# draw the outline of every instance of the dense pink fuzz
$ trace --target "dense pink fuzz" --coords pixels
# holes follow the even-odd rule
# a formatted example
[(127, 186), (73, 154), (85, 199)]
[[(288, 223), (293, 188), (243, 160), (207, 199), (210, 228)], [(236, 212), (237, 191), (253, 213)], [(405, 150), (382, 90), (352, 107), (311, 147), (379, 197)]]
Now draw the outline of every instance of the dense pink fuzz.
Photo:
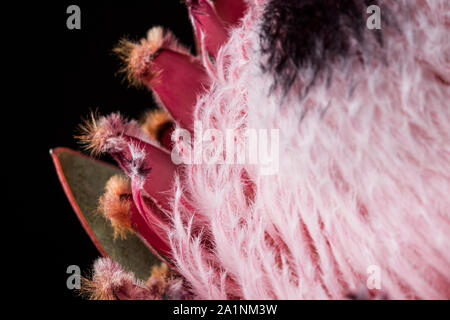
[[(186, 175), (177, 180), (173, 214), (172, 247), (179, 271), (189, 282), (197, 298), (216, 299), (235, 297), (247, 299), (344, 299), (351, 293), (358, 298), (387, 296), (394, 299), (446, 299), (450, 298), (450, 130), (450, 92), (448, 79), (449, 62), (447, 52), (450, 44), (447, 1), (389, 1), (403, 32), (388, 34), (382, 53), (386, 55), (389, 66), (369, 62), (363, 67), (349, 63), (350, 69), (336, 67), (330, 87), (325, 80), (319, 80), (305, 99), (299, 100), (294, 90), (284, 101), (277, 92), (270, 93), (271, 76), (261, 72), (259, 65), (263, 59), (257, 51), (262, 0), (251, 3), (242, 26), (232, 31), (231, 37), (217, 57), (211, 89), (198, 100), (194, 119), (202, 122), (204, 127), (236, 129), (242, 126), (253, 128), (280, 128), (280, 172), (275, 176), (260, 176), (254, 166), (188, 165), (184, 171)], [(380, 267), (381, 290), (372, 290), (370, 294), (358, 295), (359, 288), (366, 285), (370, 265)], [(256, 191), (250, 207), (243, 187), (242, 168)], [(189, 213), (180, 200), (187, 192), (197, 213), (185, 222)], [(404, 14), (406, 5), (412, 9), (410, 20)], [(210, 246), (202, 245), (205, 238)]]

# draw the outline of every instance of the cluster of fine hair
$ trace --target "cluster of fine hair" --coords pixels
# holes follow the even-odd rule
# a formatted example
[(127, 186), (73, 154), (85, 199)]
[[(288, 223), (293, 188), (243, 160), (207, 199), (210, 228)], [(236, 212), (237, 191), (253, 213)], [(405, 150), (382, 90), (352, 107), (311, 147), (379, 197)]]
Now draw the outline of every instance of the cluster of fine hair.
[(114, 238), (120, 237), (120, 238), (125, 239), (127, 234), (133, 231), (131, 224), (131, 214), (130, 210), (132, 193), (129, 179), (127, 177), (120, 175), (113, 175), (107, 182), (105, 188), (105, 193), (99, 198), (98, 211), (104, 215), (111, 223), (114, 230)]
[(175, 276), (164, 263), (152, 268), (150, 277), (145, 281), (137, 280), (132, 272), (125, 271), (120, 264), (108, 258), (100, 258), (94, 264), (92, 277), (87, 278), (83, 278), (80, 294), (92, 300), (152, 300), (175, 299), (188, 299), (189, 295), (184, 290), (180, 279)]
[(188, 54), (189, 50), (182, 46), (171, 32), (159, 26), (156, 26), (149, 30), (146, 38), (141, 40), (140, 42), (136, 42), (126, 39), (121, 39), (113, 51), (123, 62), (123, 66), (120, 71), (121, 73), (125, 74), (127, 80), (130, 84), (138, 87), (142, 85), (142, 78), (146, 78), (152, 81), (157, 81), (158, 72), (153, 72), (149, 73), (150, 67), (155, 56), (157, 56), (160, 50), (167, 49), (184, 54)]
[[(177, 269), (189, 284), (194, 297), (204, 299), (335, 299), (386, 296), (395, 299), (445, 299), (450, 297), (450, 218), (450, 132), (449, 47), (448, 1), (424, 0), (377, 1), (388, 8), (402, 32), (382, 28), (383, 44), (377, 48), (388, 63), (376, 58), (372, 64), (360, 63), (360, 55), (347, 54), (352, 47), (347, 41), (364, 37), (360, 26), (363, 1), (255, 1), (251, 4), (241, 27), (233, 30), (229, 40), (217, 56), (211, 89), (199, 98), (193, 118), (207, 127), (234, 129), (253, 128), (280, 129), (280, 167), (276, 176), (262, 176), (255, 165), (188, 165), (184, 174), (177, 179), (174, 197), (171, 241)], [(301, 100), (294, 89), (286, 93), (273, 90), (273, 74), (260, 69), (272, 52), (273, 61), (265, 66), (276, 71), (279, 83), (289, 85), (294, 77), (303, 78), (301, 68), (308, 65), (318, 70), (332, 66), (334, 59), (343, 59), (347, 68), (332, 68), (331, 81), (318, 77)], [(381, 272), (381, 289), (362, 294), (355, 293), (368, 279), (367, 269), (376, 265)], [(320, 19), (301, 15), (302, 21), (292, 17), (308, 4), (324, 16)], [(319, 54), (311, 50), (319, 49), (315, 41), (329, 42)], [(252, 182), (251, 193), (246, 192), (243, 176)], [(274, 14), (285, 10), (292, 9), (292, 13), (284, 12), (287, 22)], [(261, 43), (261, 35), (271, 30), (276, 32)], [(312, 23), (310, 30), (304, 27), (304, 20)], [(181, 200), (187, 195), (190, 203)]]

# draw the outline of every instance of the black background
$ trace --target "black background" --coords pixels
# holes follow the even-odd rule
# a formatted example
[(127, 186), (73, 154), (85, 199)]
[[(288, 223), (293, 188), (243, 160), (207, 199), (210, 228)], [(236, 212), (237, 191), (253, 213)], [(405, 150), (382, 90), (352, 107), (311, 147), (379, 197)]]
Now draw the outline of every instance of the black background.
[[(153, 26), (160, 25), (171, 30), (183, 44), (194, 51), (194, 46), (192, 30), (185, 5), (178, 0), (157, 1), (62, 1), (58, 4), (55, 3), (47, 13), (52, 23), (52, 31), (58, 30), (58, 34), (42, 32), (42, 48), (38, 49), (45, 58), (42, 63), (44, 76), (37, 82), (46, 81), (42, 89), (47, 102), (39, 107), (39, 116), (45, 118), (44, 130), (47, 134), (44, 145), (40, 145), (38, 151), (44, 166), (44, 171), (39, 173), (45, 181), (45, 194), (40, 197), (40, 206), (37, 214), (42, 215), (38, 238), (45, 238), (44, 250), (51, 257), (43, 262), (47, 274), (56, 285), (53, 297), (68, 299), (81, 299), (66, 288), (67, 275), (66, 270), (69, 265), (79, 265), (84, 272), (88, 271), (99, 253), (83, 229), (69, 203), (58, 180), (51, 158), (48, 152), (50, 148), (65, 147), (81, 150), (74, 137), (77, 132), (77, 127), (94, 109), (103, 115), (118, 111), (128, 117), (137, 118), (141, 117), (145, 111), (155, 106), (151, 93), (144, 89), (137, 89), (129, 86), (117, 72), (120, 67), (120, 62), (111, 50), (123, 36), (136, 41), (145, 36), (148, 30)], [(69, 30), (66, 26), (66, 19), (70, 16), (66, 12), (68, 5), (77, 4), (81, 10), (81, 30)], [(44, 188), (42, 184), (38, 188)]]

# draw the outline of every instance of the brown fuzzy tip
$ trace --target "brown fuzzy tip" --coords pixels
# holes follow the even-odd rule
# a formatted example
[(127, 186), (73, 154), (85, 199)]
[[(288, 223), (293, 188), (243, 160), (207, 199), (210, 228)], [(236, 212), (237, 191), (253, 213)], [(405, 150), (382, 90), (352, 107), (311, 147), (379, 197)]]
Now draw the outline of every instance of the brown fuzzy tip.
[(171, 277), (172, 275), (172, 274), (167, 264), (163, 263), (159, 264), (161, 265), (156, 265), (152, 267), (151, 274), (150, 278), (154, 277), (155, 278), (163, 278), (167, 279)]
[(123, 62), (123, 66), (120, 71), (120, 72), (125, 74), (127, 79), (131, 85), (138, 86), (142, 86), (144, 79), (147, 85), (151, 85), (152, 82), (156, 80), (160, 70), (152, 70), (152, 61), (157, 54), (162, 50), (166, 49), (189, 55), (189, 50), (178, 43), (178, 41), (172, 33), (158, 26), (149, 30), (146, 38), (142, 39), (138, 42), (133, 42), (126, 39), (120, 40), (118, 44), (113, 50)]
[(117, 148), (124, 147), (120, 144), (124, 143), (119, 137), (124, 134), (128, 134), (134, 136), (139, 135), (140, 129), (135, 121), (129, 121), (122, 117), (120, 113), (114, 113), (104, 117), (98, 117), (93, 111), (88, 118), (79, 127), (80, 134), (75, 137), (86, 150), (90, 151), (92, 155), (97, 155), (101, 153), (108, 152), (112, 148)]
[(167, 290), (169, 285), (170, 285), (170, 281), (173, 277), (173, 275), (168, 267), (166, 263), (161, 263), (160, 265), (156, 265), (152, 267), (151, 275), (147, 281), (146, 285), (154, 296), (163, 297)]
[(90, 300), (116, 300), (114, 293), (114, 288), (124, 282), (132, 281), (131, 277), (123, 272), (123, 271), (119, 265), (113, 261), (107, 258), (104, 259), (100, 258), (94, 263), (94, 267), (89, 276), (81, 278), (81, 288), (79, 291), (80, 295)]
[(132, 272), (128, 272), (123, 269), (121, 265), (109, 258), (100, 258), (95, 261), (91, 275), (86, 278), (82, 278), (82, 285), (79, 294), (91, 300), (159, 300), (167, 298), (180, 298), (187, 297), (187, 295), (180, 286), (175, 287), (175, 277), (164, 263), (159, 266), (152, 267), (152, 274), (146, 283), (137, 280)]
[(81, 289), (79, 292), (80, 295), (85, 298), (91, 300), (117, 300), (112, 290), (103, 287), (101, 281), (93, 275), (92, 279), (84, 277), (81, 278)]
[(173, 124), (173, 120), (169, 113), (162, 109), (156, 109), (146, 113), (142, 127), (143, 131), (147, 133), (151, 138), (157, 141), (161, 141), (162, 135), (167, 128)]
[(133, 232), (131, 224), (130, 210), (131, 202), (131, 188), (129, 179), (120, 175), (115, 175), (110, 178), (106, 184), (105, 189), (105, 193), (100, 197), (98, 211), (102, 213), (111, 223), (114, 230), (114, 238), (120, 237), (124, 240), (129, 232)]
[(101, 258), (95, 261), (92, 274), (89, 278), (82, 278), (82, 285), (79, 294), (91, 300), (153, 300), (159, 297), (154, 297), (149, 290), (144, 284), (137, 280), (132, 272), (126, 272), (120, 264), (108, 258)]
[(88, 118), (85, 119), (82, 124), (79, 125), (79, 130), (80, 134), (75, 137), (84, 148), (85, 150), (89, 151), (93, 154), (97, 154), (101, 152), (98, 146), (102, 145), (98, 140), (98, 136), (99, 127), (97, 121), (98, 116), (96, 112), (91, 112)]

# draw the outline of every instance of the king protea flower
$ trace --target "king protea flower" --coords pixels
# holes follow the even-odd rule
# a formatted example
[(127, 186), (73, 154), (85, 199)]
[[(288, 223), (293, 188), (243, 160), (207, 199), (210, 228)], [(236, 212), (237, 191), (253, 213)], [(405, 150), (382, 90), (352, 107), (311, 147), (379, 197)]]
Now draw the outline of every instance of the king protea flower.
[[(182, 46), (170, 31), (154, 26), (140, 42), (121, 40), (115, 50), (124, 63), (123, 72), (132, 84), (148, 87), (161, 109), (149, 112), (143, 124), (127, 119), (118, 113), (100, 117), (93, 116), (83, 126), (79, 139), (94, 156), (109, 152), (119, 168), (63, 148), (53, 150), (52, 155), (65, 191), (84, 227), (104, 257), (95, 262), (93, 278), (84, 280), (82, 292), (92, 299), (341, 299), (347, 297), (377, 297), (385, 293), (394, 298), (450, 298), (450, 197), (450, 84), (448, 2), (436, 0), (410, 1), (376, 1), (386, 13), (382, 31), (372, 31), (366, 28), (366, 1), (186, 0), (196, 39), (197, 57)], [(193, 134), (197, 120), (206, 128), (234, 130), (238, 144), (245, 140), (244, 128), (280, 130), (280, 171), (270, 176), (261, 175), (257, 164), (174, 164), (170, 153), (176, 149), (181, 157), (190, 158), (191, 142), (173, 133), (182, 128)], [(360, 290), (373, 266), (380, 271), (381, 286)]]

